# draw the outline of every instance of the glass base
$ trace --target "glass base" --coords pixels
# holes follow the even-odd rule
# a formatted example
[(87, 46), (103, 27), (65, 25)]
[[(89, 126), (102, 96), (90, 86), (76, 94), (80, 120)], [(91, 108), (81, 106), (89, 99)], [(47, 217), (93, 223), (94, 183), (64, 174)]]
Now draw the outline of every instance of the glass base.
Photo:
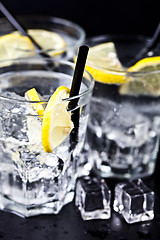
[(153, 174), (155, 170), (155, 168), (157, 156), (159, 149), (159, 138), (157, 135), (151, 145), (151, 142), (147, 142), (144, 147), (144, 150), (141, 145), (141, 147), (135, 147), (129, 148), (129, 152), (123, 151), (127, 149), (121, 149), (117, 146), (118, 147), (114, 146), (112, 149), (113, 152), (98, 151), (94, 149), (90, 149), (89, 154), (89, 158), (92, 159), (93, 167), (93, 171), (97, 174), (104, 178), (130, 179), (135, 179), (149, 176)]
[(60, 202), (58, 199), (44, 204), (35, 206), (36, 205), (24, 205), (17, 203), (16, 202), (12, 200), (7, 198), (6, 196), (0, 195), (0, 210), (13, 213), (21, 217), (28, 217), (45, 214), (58, 214), (64, 205), (65, 205), (72, 201), (74, 197), (74, 192), (72, 191), (68, 193), (67, 193), (63, 202)]
[(94, 164), (93, 169), (93, 170), (95, 173), (103, 178), (109, 178), (126, 179), (134, 179), (141, 178), (145, 177), (150, 176), (154, 173), (155, 169), (155, 164), (153, 161), (146, 166), (140, 166), (136, 169), (130, 169), (126, 167), (127, 168), (117, 168), (117, 169), (110, 166), (102, 165), (98, 167), (96, 166), (98, 165)]

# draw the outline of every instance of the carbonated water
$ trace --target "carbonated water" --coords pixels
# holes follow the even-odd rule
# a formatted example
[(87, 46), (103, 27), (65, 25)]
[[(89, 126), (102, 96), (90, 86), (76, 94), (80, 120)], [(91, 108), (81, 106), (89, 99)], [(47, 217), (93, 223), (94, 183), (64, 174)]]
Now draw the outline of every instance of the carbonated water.
[[(90, 148), (89, 157), (93, 164), (96, 171), (100, 173), (104, 177), (110, 177), (115, 176), (121, 178), (122, 177), (128, 178), (147, 175), (154, 172), (155, 162), (159, 146), (160, 107), (159, 109), (160, 99), (155, 97), (139, 96), (121, 96), (117, 93), (117, 98), (116, 93), (119, 86), (114, 85), (114, 91), (108, 84), (102, 84), (101, 89), (103, 88), (102, 96), (94, 96), (92, 99), (92, 104), (88, 127), (88, 140)], [(108, 91), (111, 88), (111, 92)]]
[[(84, 140), (85, 133), (87, 122), (89, 106), (87, 108), (88, 98), (85, 102), (84, 97), (80, 98), (78, 108), (82, 107), (79, 120), (78, 137), (77, 142), (73, 148), (70, 135), (51, 153), (46, 153), (42, 147), (41, 136), (41, 128), (42, 122), (36, 112), (33, 111), (31, 104), (26, 102), (24, 98), (24, 94), (26, 90), (35, 87), (39, 93), (43, 96), (46, 101), (50, 98), (49, 94), (55, 90), (59, 86), (63, 85), (63, 83), (69, 87), (70, 83), (65, 75), (61, 74), (60, 77), (57, 73), (53, 74), (34, 71), (32, 72), (28, 71), (26, 72), (19, 72), (16, 76), (13, 74), (3, 76), (1, 80), (0, 115), (0, 209), (12, 211), (22, 216), (29, 216), (46, 213), (58, 213), (63, 206), (73, 200), (75, 183), (77, 175), (77, 158), (81, 151)], [(81, 91), (87, 88), (82, 84)]]

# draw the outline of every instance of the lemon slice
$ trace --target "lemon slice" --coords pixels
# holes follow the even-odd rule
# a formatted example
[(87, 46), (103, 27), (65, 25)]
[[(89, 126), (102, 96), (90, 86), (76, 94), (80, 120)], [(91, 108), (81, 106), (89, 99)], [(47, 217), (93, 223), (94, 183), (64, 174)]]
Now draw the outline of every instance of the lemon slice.
[[(64, 52), (64, 48), (66, 47), (66, 43), (65, 41), (58, 33), (45, 30), (41, 29), (30, 29), (26, 31), (28, 32), (28, 34), (36, 41), (43, 50), (48, 50), (48, 54), (52, 56), (58, 55)], [(17, 31), (13, 32), (14, 35), (19, 35), (21, 34)]]
[(67, 87), (61, 86), (54, 92), (49, 101), (45, 110), (43, 118), (42, 129), (42, 144), (45, 151), (46, 152), (53, 152), (54, 148), (55, 148), (64, 141), (71, 131), (73, 127), (73, 124), (71, 120), (71, 113), (67, 111), (68, 104), (67, 101), (63, 101), (62, 99), (68, 98), (70, 90)]
[[(120, 94), (135, 95), (139, 95), (139, 94), (143, 95), (160, 96), (160, 61), (160, 57), (147, 57), (149, 58), (145, 58), (139, 61), (134, 65), (128, 69), (128, 72), (139, 72), (138, 74), (129, 76), (129, 81), (128, 81), (120, 87)], [(156, 71), (158, 72), (154, 72), (152, 71)], [(159, 70), (159, 72), (157, 71), (157, 70)]]
[[(26, 116), (27, 118), (27, 125), (28, 129), (27, 133), (29, 140), (30, 143), (35, 144), (41, 144), (41, 130), (43, 118), (44, 111), (46, 106), (45, 102), (43, 102), (44, 100), (41, 95), (37, 92), (35, 88), (33, 88), (25, 92), (25, 99), (28, 101), (33, 101), (27, 105), (30, 114)], [(38, 117), (35, 116), (35, 114), (36, 112)]]
[(134, 65), (129, 68), (128, 71), (131, 72), (146, 72), (160, 70), (160, 57), (158, 56), (156, 57), (148, 57), (143, 59), (139, 61)]
[(26, 100), (31, 101), (33, 101), (33, 103), (31, 103), (33, 107), (33, 108), (37, 113), (42, 121), (43, 119), (44, 111), (46, 107), (46, 105), (45, 101), (42, 97), (36, 90), (37, 89), (33, 88), (29, 90), (25, 93), (25, 96)]
[[(86, 70), (89, 71), (96, 81), (104, 83), (118, 84), (123, 83), (125, 82), (124, 73), (124, 69), (118, 59), (115, 47), (113, 42), (109, 42), (107, 43), (103, 43), (90, 48), (89, 51), (86, 64)], [(117, 73), (114, 71), (118, 71)]]
[[(8, 64), (8, 63), (2, 61), (4, 60), (13, 59), (31, 55), (31, 51), (30, 53), (26, 51), (25, 50), (30, 49), (30, 50), (34, 50), (34, 47), (32, 43), (28, 38), (29, 37), (15, 35), (13, 34), (9, 34), (0, 37), (0, 66), (4, 66)], [(20, 49), (21, 49), (25, 51), (19, 51)]]

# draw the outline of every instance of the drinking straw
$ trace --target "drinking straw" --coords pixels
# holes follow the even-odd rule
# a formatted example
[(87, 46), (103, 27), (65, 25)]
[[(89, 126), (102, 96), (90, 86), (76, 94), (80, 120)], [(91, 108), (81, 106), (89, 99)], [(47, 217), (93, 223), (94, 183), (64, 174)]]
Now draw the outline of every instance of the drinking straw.
[[(79, 50), (76, 63), (75, 69), (73, 77), (72, 84), (70, 92), (70, 97), (74, 97), (78, 95), (79, 93), (80, 88), (84, 70), (88, 52), (89, 48), (88, 46), (84, 45), (83, 45), (79, 47)], [(74, 110), (72, 113), (71, 118), (74, 125), (74, 127), (71, 133), (70, 141), (71, 145), (71, 149), (74, 149), (78, 141), (78, 137), (79, 119), (79, 108), (76, 109), (79, 98), (75, 98), (70, 101), (68, 106), (68, 110)]]
[[(79, 91), (82, 79), (85, 66), (86, 61), (89, 48), (87, 45), (83, 45), (79, 47), (79, 48), (76, 64), (74, 73), (73, 78), (72, 84), (70, 92), (70, 97), (73, 97), (79, 94)], [(75, 102), (72, 102), (71, 100), (70, 105), (73, 104), (75, 105)]]
[[(15, 28), (16, 29), (23, 35), (28, 37), (30, 39), (34, 46), (37, 51), (38, 54), (42, 57), (46, 58), (50, 58), (50, 57), (47, 53), (43, 52), (41, 47), (39, 45), (32, 37), (32, 36), (27, 33), (27, 31), (16, 19), (7, 9), (2, 2), (1, 0), (0, 2), (0, 9), (1, 11), (4, 15)], [(52, 64), (47, 61), (49, 67), (49, 63), (51, 68), (54, 65)]]
[(156, 46), (159, 41), (160, 33), (160, 23), (159, 23), (151, 39), (148, 44), (145, 44), (147, 45), (143, 48), (141, 50), (135, 57), (134, 60), (129, 63), (129, 65), (133, 65), (137, 62), (143, 58), (148, 56), (148, 53), (154, 51), (154, 50), (156, 47)]

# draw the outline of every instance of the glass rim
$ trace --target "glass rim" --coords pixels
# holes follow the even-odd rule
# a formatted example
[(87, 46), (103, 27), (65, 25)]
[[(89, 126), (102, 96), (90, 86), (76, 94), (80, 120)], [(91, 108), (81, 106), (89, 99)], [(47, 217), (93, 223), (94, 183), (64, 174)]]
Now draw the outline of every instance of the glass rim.
[[(92, 36), (85, 40), (85, 44), (86, 44), (90, 47), (95, 46), (97, 42), (97, 45), (105, 42), (106, 39), (106, 42), (110, 42), (112, 38), (113, 39), (127, 40), (142, 40), (148, 42), (151, 40), (151, 37), (147, 36), (148, 35), (134, 34), (129, 34), (131, 35), (123, 34), (106, 34), (102, 35)], [(100, 67), (93, 63), (90, 63), (88, 60), (88, 66), (93, 68), (99, 70), (103, 71), (107, 73), (112, 73), (116, 75), (127, 75), (125, 74), (132, 76), (142, 75), (160, 73), (160, 69), (153, 70), (147, 71), (128, 71), (129, 68), (124, 68), (124, 70), (117, 70), (113, 68), (105, 67)], [(146, 57), (149, 58), (150, 56)], [(155, 57), (159, 57), (157, 56), (155, 56)], [(132, 64), (131, 68), (133, 66)], [(90, 46), (91, 45), (93, 46)], [(159, 56), (160, 57), (160, 54)]]
[(152, 74), (160, 73), (160, 69), (156, 70), (146, 71), (127, 71), (127, 69), (122, 71), (109, 68), (99, 67), (93, 64), (87, 64), (88, 67), (91, 67), (95, 69), (95, 70), (99, 70), (105, 72), (103, 73), (107, 73), (115, 75), (121, 75), (121, 76), (125, 75), (136, 76)]
[[(28, 19), (32, 20), (33, 19), (38, 22), (40, 19), (42, 22), (43, 18), (44, 20), (48, 20), (54, 23), (55, 24), (60, 24), (65, 27), (70, 27), (75, 30), (75, 31), (79, 33), (79, 38), (75, 40), (74, 41), (75, 46), (72, 46), (72, 44), (67, 44), (64, 48), (60, 48), (54, 51), (56, 52), (57, 52), (60, 50), (64, 50), (77, 47), (78, 46), (84, 41), (86, 37), (86, 33), (84, 29), (78, 24), (70, 20), (63, 18), (52, 16), (51, 15), (47, 16), (39, 14), (35, 15), (30, 14), (25, 14), (23, 15), (16, 15), (16, 17), (20, 19), (21, 18), (23, 19), (24, 17), (24, 21)], [(3, 18), (0, 18), (0, 24), (5, 24), (3, 23), (8, 22), (6, 18), (5, 17), (1, 17)], [(53, 51), (55, 50), (51, 48), (52, 49), (43, 50), (39, 50), (39, 52), (46, 52)], [(35, 52), (35, 50), (29, 50), (19, 49), (20, 51), (29, 52)], [(33, 27), (32, 29), (34, 29)], [(15, 30), (16, 32), (16, 29)]]
[(129, 34), (129, 35), (125, 33), (124, 34), (122, 33), (120, 34), (104, 34), (96, 35), (88, 37), (85, 41), (86, 42), (94, 40), (94, 41), (96, 40), (97, 41), (107, 39), (116, 38), (114, 39), (118, 38), (117, 39), (119, 38), (122, 39), (126, 38), (125, 39), (127, 38), (128, 39), (146, 40), (151, 40), (151, 37), (147, 35), (137, 34)]
[[(88, 86), (87, 89), (75, 96), (70, 97), (62, 99), (64, 101), (69, 101), (79, 98), (77, 99), (81, 98), (86, 95), (92, 92), (92, 91), (94, 87), (94, 79), (92, 75), (86, 70), (84, 68), (84, 73), (87, 73), (87, 77), (88, 75), (89, 77), (88, 81), (90, 82), (89, 88)], [(43, 64), (42, 60), (38, 58), (20, 58), (16, 59), (8, 60), (9, 61), (13, 61), (15, 64), (16, 65), (20, 63), (20, 64), (24, 64), (28, 60), (30, 61), (29, 64), (35, 64), (40, 63), (38, 64)], [(46, 101), (32, 101), (20, 99), (5, 97), (6, 96), (1, 96), (1, 92), (0, 94), (0, 99), (4, 99), (8, 101), (12, 100), (13, 101), (17, 101), (22, 103), (26, 102), (27, 103), (46, 103), (50, 100), (49, 99)], [(74, 69), (76, 65), (75, 63), (66, 60), (60, 59), (62, 60), (57, 60), (50, 58), (45, 58), (45, 60), (50, 59), (48, 60), (53, 60), (56, 66), (56, 64), (64, 64), (64, 65), (72, 67)], [(0, 81), (4, 76), (5, 75), (9, 73), (14, 71), (12, 69), (11, 71), (7, 71), (4, 73), (0, 73)], [(24, 70), (17, 70), (20, 71), (28, 71), (28, 69)], [(70, 74), (71, 78), (73, 78), (73, 74), (72, 77)], [(52, 72), (51, 70), (48, 72)], [(64, 72), (60, 72), (58, 73), (62, 73)], [(7, 67), (9, 67), (8, 65)], [(37, 71), (39, 71), (38, 69)], [(42, 71), (44, 71), (43, 69)], [(84, 78), (84, 75), (83, 76)]]

